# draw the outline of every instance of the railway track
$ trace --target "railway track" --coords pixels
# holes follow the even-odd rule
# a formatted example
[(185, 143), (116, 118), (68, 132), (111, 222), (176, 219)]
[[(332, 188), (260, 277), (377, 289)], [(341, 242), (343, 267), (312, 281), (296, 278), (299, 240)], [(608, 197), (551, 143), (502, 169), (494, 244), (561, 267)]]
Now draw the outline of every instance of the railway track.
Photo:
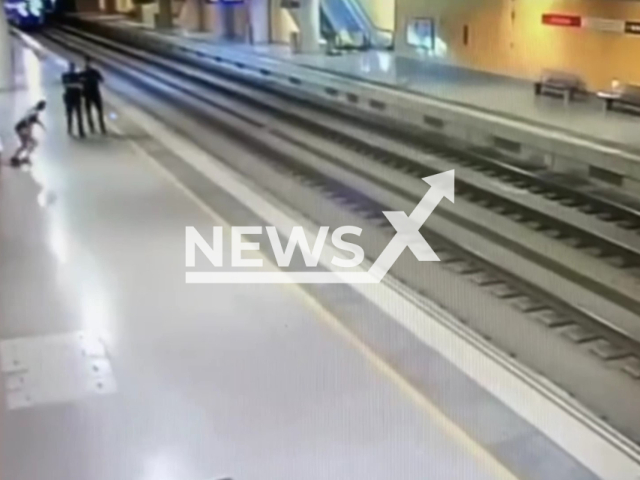
[[(255, 150), (274, 172), (292, 179), (323, 197), (337, 208), (346, 210), (387, 235), (394, 233), (380, 212), (413, 204), (422, 194), (419, 178), (438, 172), (443, 164), (457, 164), (457, 196), (469, 202), (470, 213), (483, 211), (492, 218), (499, 217), (551, 242), (564, 245), (561, 254), (571, 249), (593, 260), (594, 268), (608, 268), (613, 278), (623, 278), (621, 284), (580, 287), (598, 301), (603, 298), (620, 309), (620, 318), (607, 318), (540, 285), (540, 277), (518, 274), (519, 267), (556, 270), (555, 275), (562, 278), (558, 262), (551, 262), (528, 246), (517, 245), (500, 233), (449, 210), (434, 229), (431, 220), (422, 232), (442, 260), (440, 268), (464, 282), (470, 291), (478, 290), (512, 310), (510, 330), (517, 329), (521, 320), (544, 328), (590, 359), (596, 359), (602, 368), (633, 391), (640, 388), (640, 338), (634, 328), (640, 320), (634, 280), (640, 256), (633, 241), (640, 229), (639, 215), (633, 209), (544, 180), (533, 173), (497, 160), (492, 161), (478, 154), (456, 150), (446, 145), (425, 145), (424, 140), (410, 133), (399, 136), (396, 130), (385, 130), (376, 122), (359, 122), (354, 126), (344, 114), (337, 116), (328, 107), (298, 102), (292, 109), (291, 98), (282, 98), (282, 92), (266, 93), (251, 86), (235, 84), (224, 78), (214, 78), (195, 65), (184, 67), (149, 53), (77, 32), (72, 36), (58, 31), (50, 34), (49, 39), (83, 53), (92, 48), (95, 57), (114, 69), (135, 69), (160, 81), (196, 102), (215, 108), (245, 127), (238, 129), (220, 120), (211, 123)], [(583, 387), (575, 383), (568, 371), (550, 371), (549, 363), (524, 354), (526, 338), (515, 341), (499, 334), (496, 326), (462, 315), (462, 319), (477, 331), (566, 389), (636, 441), (640, 440), (640, 422), (624, 425), (623, 417), (640, 411), (632, 406), (621, 416), (613, 408), (591, 398)], [(464, 169), (518, 188), (602, 224), (595, 232), (582, 228), (579, 219), (571, 224), (491, 189), (492, 183), (479, 186), (458, 173)], [(433, 295), (433, 289), (405, 263), (392, 271), (393, 275), (427, 297)], [(502, 254), (525, 258), (509, 268), (494, 259)], [(589, 280), (573, 271), (566, 274), (564, 281)], [(247, 123), (260, 131), (260, 135), (247, 135)], [(500, 247), (478, 247), (480, 242), (496, 244)], [(365, 249), (370, 259), (377, 253), (374, 249)], [(624, 311), (627, 322), (621, 321)], [(313, 218), (313, 212), (303, 212)]]

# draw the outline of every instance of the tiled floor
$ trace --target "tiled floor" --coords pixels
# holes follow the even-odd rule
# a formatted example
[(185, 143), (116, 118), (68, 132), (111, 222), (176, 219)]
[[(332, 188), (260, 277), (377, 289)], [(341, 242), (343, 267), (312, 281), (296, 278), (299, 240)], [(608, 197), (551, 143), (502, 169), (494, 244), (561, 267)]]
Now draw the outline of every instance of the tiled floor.
[(32, 171), (0, 168), (0, 335), (4, 376), (0, 388), (0, 477), (9, 480), (211, 480), (226, 477), (241, 480), (412, 479), (493, 479), (486, 466), (324, 321), (323, 315), (312, 308), (295, 288), (278, 286), (190, 286), (184, 284), (184, 226), (208, 229), (216, 222), (133, 148), (126, 135), (93, 136), (84, 141), (69, 138), (64, 131), (58, 65), (48, 62), (44, 69), (32, 52), (15, 50), (20, 69), (19, 90), (0, 94), (0, 133), (8, 150), (14, 147), (11, 127), (17, 115), (43, 96), (49, 100), (41, 148), (34, 154)]

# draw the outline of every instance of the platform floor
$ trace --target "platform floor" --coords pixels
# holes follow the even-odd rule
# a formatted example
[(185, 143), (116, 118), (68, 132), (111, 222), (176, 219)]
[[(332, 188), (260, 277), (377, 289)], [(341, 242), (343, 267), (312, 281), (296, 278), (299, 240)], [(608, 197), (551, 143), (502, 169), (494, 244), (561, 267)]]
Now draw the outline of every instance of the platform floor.
[(0, 477), (9, 480), (105, 480), (134, 479), (169, 480), (362, 479), (497, 479), (485, 456), (454, 437), (434, 414), (426, 411), (350, 343), (294, 286), (190, 286), (184, 284), (184, 227), (189, 224), (203, 231), (217, 222), (145, 157), (125, 134), (119, 134), (117, 117), (110, 124), (111, 136), (79, 140), (66, 136), (58, 77), (61, 66), (49, 60), (42, 66), (31, 51), (15, 48), (19, 89), (0, 93), (0, 132), (7, 150), (14, 148), (11, 125), (24, 110), (43, 97), (49, 101), (41, 147), (35, 154), (31, 171), (0, 168), (0, 349), (3, 371), (0, 386)]
[[(189, 33), (177, 30), (161, 33), (184, 38), (184, 41), (197, 42), (201, 48), (216, 50), (220, 49), (241, 51), (301, 65), (399, 89), (438, 98), (474, 109), (499, 115), (517, 121), (544, 127), (600, 143), (613, 145), (635, 151), (640, 151), (640, 117), (616, 112), (604, 112), (601, 102), (594, 98), (565, 105), (562, 100), (535, 96), (531, 82), (494, 74), (470, 70), (427, 57), (410, 58), (390, 52), (373, 51), (352, 53), (331, 57), (324, 54), (293, 54), (287, 45), (251, 45), (239, 43), (225, 43), (212, 39), (210, 35)], [(132, 22), (106, 17), (104, 19), (133, 28), (141, 26)]]

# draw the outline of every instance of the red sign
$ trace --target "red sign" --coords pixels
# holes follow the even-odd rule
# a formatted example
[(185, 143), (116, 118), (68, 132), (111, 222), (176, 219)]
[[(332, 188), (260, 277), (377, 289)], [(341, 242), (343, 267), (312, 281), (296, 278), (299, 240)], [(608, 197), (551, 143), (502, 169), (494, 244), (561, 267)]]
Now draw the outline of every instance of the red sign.
[(546, 25), (560, 26), (567, 27), (581, 27), (581, 17), (572, 15), (550, 14), (542, 14), (542, 23)]

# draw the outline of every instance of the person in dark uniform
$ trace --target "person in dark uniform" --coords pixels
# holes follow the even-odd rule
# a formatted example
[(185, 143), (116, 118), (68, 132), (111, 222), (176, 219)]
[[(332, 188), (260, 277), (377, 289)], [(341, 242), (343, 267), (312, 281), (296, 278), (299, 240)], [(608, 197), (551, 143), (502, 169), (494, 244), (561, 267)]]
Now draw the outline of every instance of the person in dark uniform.
[(73, 118), (76, 117), (78, 133), (81, 138), (85, 138), (82, 109), (83, 85), (81, 75), (76, 70), (75, 64), (71, 62), (67, 72), (62, 75), (62, 81), (64, 88), (64, 94), (63, 99), (65, 104), (68, 132), (69, 136), (73, 134)]
[(85, 69), (82, 75), (84, 88), (83, 93), (86, 113), (90, 130), (93, 134), (95, 130), (93, 119), (93, 107), (97, 111), (100, 127), (102, 134), (107, 134), (104, 118), (102, 96), (101, 98), (100, 84), (104, 81), (101, 72), (92, 65), (92, 61), (90, 57), (85, 57)]

